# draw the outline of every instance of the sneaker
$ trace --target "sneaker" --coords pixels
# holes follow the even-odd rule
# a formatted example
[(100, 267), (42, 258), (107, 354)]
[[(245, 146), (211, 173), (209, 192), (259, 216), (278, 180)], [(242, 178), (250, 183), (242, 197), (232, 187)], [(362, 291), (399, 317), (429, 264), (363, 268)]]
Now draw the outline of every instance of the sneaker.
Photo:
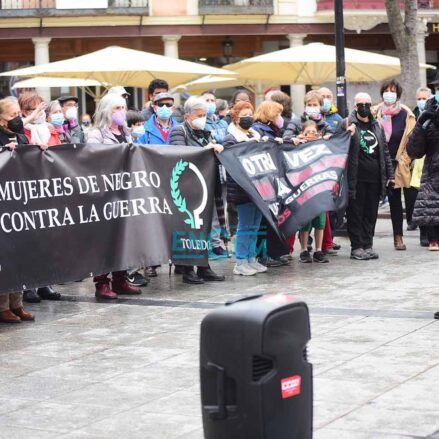
[(235, 264), (235, 266), (233, 270), (233, 274), (238, 275), (249, 276), (256, 275), (258, 271), (247, 264)]
[(372, 248), (367, 248), (363, 250), (369, 257), (369, 259), (379, 259), (379, 256), (377, 252)]
[(260, 258), (258, 262), (267, 267), (279, 267), (283, 265), (285, 265), (278, 259), (276, 259), (268, 257), (269, 258)]
[(329, 256), (337, 256), (338, 254), (338, 252), (333, 248), (328, 248), (323, 250), (323, 254)]
[(137, 271), (134, 272), (127, 275), (127, 281), (131, 284), (135, 286), (146, 286), (148, 283), (150, 281), (143, 276)]
[(281, 256), (279, 258), (275, 258), (275, 259), (280, 261), (282, 264), (283, 265), (288, 265), (290, 264), (290, 260), (288, 255), (285, 255)]
[(252, 262), (251, 262), (247, 265), (257, 271), (257, 273), (262, 273), (267, 271), (267, 267), (263, 265), (256, 261)]
[(208, 254), (208, 258), (211, 260), (215, 260), (224, 259), (228, 257), (227, 252), (221, 247), (214, 247)]
[(351, 253), (350, 257), (351, 259), (362, 260), (369, 260), (370, 258), (368, 254), (361, 248), (357, 248), (359, 249), (352, 250)]
[(339, 244), (333, 243), (333, 247), (332, 248), (337, 251), (341, 249), (341, 245)]
[(412, 231), (416, 230), (418, 226), (412, 222), (411, 222), (407, 224), (407, 231)]
[(429, 246), (428, 250), (431, 251), (439, 251), (439, 243), (436, 241), (432, 241), (429, 244)]
[(329, 261), (328, 259), (322, 251), (315, 251), (313, 255), (313, 261), (319, 263), (329, 263)]
[(312, 258), (309, 251), (307, 250), (300, 252), (299, 261), (302, 263), (312, 263)]

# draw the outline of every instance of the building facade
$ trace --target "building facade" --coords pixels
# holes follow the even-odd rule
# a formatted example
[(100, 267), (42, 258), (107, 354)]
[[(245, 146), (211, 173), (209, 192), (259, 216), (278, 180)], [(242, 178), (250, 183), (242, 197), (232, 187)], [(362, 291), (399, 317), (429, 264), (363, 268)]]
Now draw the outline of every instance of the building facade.
[[(64, 59), (80, 55), (112, 45), (117, 45), (219, 66), (258, 54), (317, 41), (334, 45), (334, 25), (333, 0), (0, 0), (0, 69), (4, 71), (19, 67)], [(344, 0), (346, 47), (368, 50), (394, 55), (394, 45), (388, 29), (384, 0)], [(439, 60), (439, 0), (419, 0), (419, 50), (421, 61), (437, 65)], [(4, 78), (0, 84), (0, 94), (9, 94), (11, 82)], [(137, 90), (134, 98), (138, 106), (144, 98), (143, 91)]]

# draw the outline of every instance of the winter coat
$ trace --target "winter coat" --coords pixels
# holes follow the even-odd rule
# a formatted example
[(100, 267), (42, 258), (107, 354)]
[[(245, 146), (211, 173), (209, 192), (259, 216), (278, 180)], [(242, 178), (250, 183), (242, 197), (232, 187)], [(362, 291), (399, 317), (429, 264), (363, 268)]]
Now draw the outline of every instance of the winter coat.
[(407, 153), (413, 159), (417, 159), (425, 156), (424, 165), (421, 180), (421, 184), (416, 201), (412, 221), (416, 224), (422, 226), (439, 226), (439, 105), (434, 98), (427, 101), (425, 111), (436, 111), (436, 116), (431, 122), (422, 124), (417, 123), (409, 138), (407, 146)]
[(29, 142), (27, 138), (24, 134), (18, 133), (20, 134), (7, 134), (0, 126), (0, 147), (8, 144), (11, 143), (11, 138), (16, 137), (17, 141), (17, 144), (29, 144)]
[[(401, 109), (404, 109), (407, 113), (404, 133), (397, 151), (395, 158), (396, 162), (395, 175), (395, 188), (406, 188), (410, 187), (411, 173), (410, 167), (411, 165), (411, 160), (406, 150), (408, 139), (416, 123), (416, 118), (410, 109), (406, 106), (401, 104)], [(380, 105), (377, 109), (376, 117), (379, 122), (382, 117), (381, 109)]]
[[(251, 129), (248, 131), (251, 133), (251, 137), (246, 135), (243, 131), (240, 131), (233, 123), (229, 125), (228, 131), (229, 133), (225, 138), (223, 144), (225, 149), (233, 148), (234, 145), (244, 142), (254, 140), (259, 140), (260, 136), (255, 130)], [(233, 180), (231, 176), (227, 172), (227, 201), (236, 204), (240, 204), (252, 202), (250, 198), (244, 190)]]
[[(351, 124), (355, 124), (357, 128), (355, 133), (352, 137), (349, 151), (347, 169), (348, 183), (349, 199), (356, 199), (356, 194), (359, 157), (360, 152), (359, 125), (359, 121), (356, 115), (356, 111), (353, 111), (349, 117), (346, 124), (346, 118), (339, 129), (340, 130), (344, 129)], [(381, 197), (385, 198), (387, 191), (387, 181), (394, 178), (394, 172), (383, 128), (377, 120), (373, 118), (372, 123), (372, 130), (378, 141), (380, 172)]]
[[(155, 115), (146, 121), (144, 125), (145, 130), (145, 134), (138, 139), (138, 143), (143, 144), (161, 145), (165, 144), (169, 144), (170, 140), (170, 132), (168, 136), (167, 141), (164, 140), (160, 131), (156, 125), (155, 120)], [(178, 124), (171, 118), (170, 123), (172, 128)]]
[[(287, 141), (291, 141), (291, 138), (297, 136), (301, 133), (303, 124), (307, 121), (311, 119), (306, 115), (304, 114), (300, 117), (293, 117), (291, 121), (288, 125), (283, 135), (283, 139)], [(335, 132), (331, 127), (328, 122), (323, 119), (316, 121), (318, 131), (323, 135)]]
[[(98, 129), (100, 128), (94, 128), (89, 131), (87, 140), (87, 144), (121, 144), (112, 132), (111, 132), (110, 128)], [(125, 136), (127, 143), (132, 143), (132, 138), (130, 132), (128, 128), (124, 128), (123, 132)]]
[[(58, 132), (54, 126), (48, 123), (48, 127), (50, 132), (50, 137), (47, 143), (48, 147), (55, 146), (62, 144)], [(24, 128), (24, 133), (30, 144), (31, 142), (31, 135), (32, 137), (30, 130), (26, 128)]]
[(177, 126), (172, 129), (169, 138), (169, 142), (171, 145), (192, 146), (202, 147), (206, 145), (212, 141), (212, 139), (210, 131), (204, 130), (194, 130), (186, 121), (182, 124)]
[(81, 126), (77, 125), (71, 128), (69, 123), (68, 122), (63, 125), (67, 143), (86, 143), (86, 141), (84, 133)]
[(328, 123), (332, 131), (335, 132), (337, 129), (339, 125), (343, 120), (343, 119), (338, 112), (337, 108), (333, 103), (329, 112), (324, 114), (323, 116), (324, 120)]
[(268, 124), (257, 121), (252, 125), (252, 129), (256, 131), (261, 137), (262, 138), (267, 136), (269, 140), (273, 140), (277, 137), (280, 137), (280, 130), (277, 132), (274, 130), (278, 127), (274, 128), (271, 124)]
[(225, 119), (219, 119), (216, 115), (208, 117), (206, 123), (205, 130), (210, 131), (212, 136), (218, 144), (222, 144), (227, 134), (228, 125)]

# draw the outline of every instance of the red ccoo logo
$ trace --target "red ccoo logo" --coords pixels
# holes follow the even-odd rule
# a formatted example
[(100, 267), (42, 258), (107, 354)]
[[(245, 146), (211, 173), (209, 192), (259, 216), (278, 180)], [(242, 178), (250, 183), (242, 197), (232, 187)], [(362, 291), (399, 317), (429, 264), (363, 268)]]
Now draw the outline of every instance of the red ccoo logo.
[(282, 398), (284, 399), (292, 397), (300, 394), (301, 392), (301, 376), (297, 375), (289, 377), (288, 377), (281, 380), (281, 384)]

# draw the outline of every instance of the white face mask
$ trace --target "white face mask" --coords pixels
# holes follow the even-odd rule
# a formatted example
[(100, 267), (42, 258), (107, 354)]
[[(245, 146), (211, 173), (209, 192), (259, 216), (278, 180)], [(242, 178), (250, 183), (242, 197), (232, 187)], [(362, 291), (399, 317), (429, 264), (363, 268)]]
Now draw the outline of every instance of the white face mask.
[(397, 93), (393, 92), (384, 92), (383, 95), (383, 99), (384, 103), (388, 105), (392, 105), (396, 102), (397, 98)]
[(140, 137), (145, 134), (145, 130), (144, 126), (138, 126), (134, 128), (132, 132), (132, 135), (136, 137)]
[(191, 124), (194, 129), (199, 130), (204, 130), (206, 123), (207, 118), (205, 117), (200, 117), (202, 118), (197, 118), (193, 120), (192, 120)]
[(78, 111), (77, 107), (70, 107), (66, 112), (66, 119), (70, 120), (69, 121), (73, 120), (77, 120), (78, 116)]
[(305, 111), (306, 114), (313, 119), (317, 119), (319, 117), (320, 113), (320, 107), (316, 107), (306, 106)]

